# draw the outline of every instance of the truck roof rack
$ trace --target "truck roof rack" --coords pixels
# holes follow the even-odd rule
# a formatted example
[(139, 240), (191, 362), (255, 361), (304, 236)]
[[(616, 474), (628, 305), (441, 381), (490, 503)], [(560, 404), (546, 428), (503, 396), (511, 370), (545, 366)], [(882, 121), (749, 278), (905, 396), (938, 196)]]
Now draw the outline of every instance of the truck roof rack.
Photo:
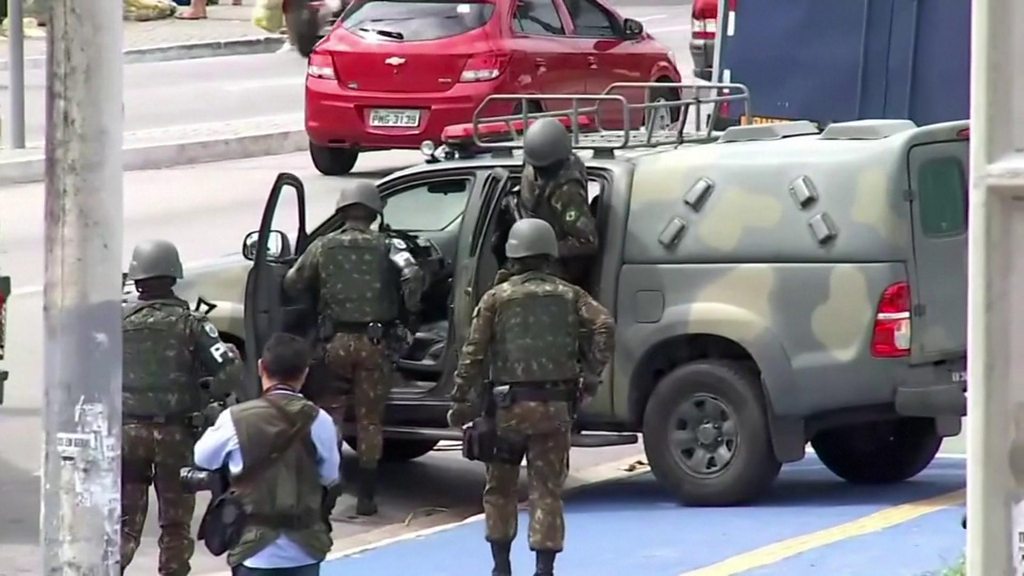
[[(594, 150), (595, 156), (613, 157), (615, 150), (646, 148), (715, 141), (717, 137), (711, 120), (703, 125), (702, 108), (709, 111), (713, 121), (722, 103), (742, 101), (746, 115), (750, 115), (750, 95), (744, 84), (710, 83), (650, 83), (614, 83), (601, 94), (500, 94), (488, 96), (475, 110), (471, 123), (448, 126), (442, 136), (444, 145), (450, 147), (470, 147), (505, 155), (522, 148), (522, 134), (534, 121), (548, 117), (559, 119), (571, 133), (574, 149)], [(653, 122), (644, 122), (644, 127), (626, 129), (622, 119), (630, 119), (639, 112), (644, 119), (654, 117), (660, 110), (680, 109), (679, 120), (669, 126), (656, 127)], [(620, 91), (647, 91), (678, 90), (678, 100), (632, 104)], [(483, 110), (499, 102), (515, 102), (523, 112), (505, 116), (483, 116)], [(555, 103), (560, 110), (531, 112), (531, 102)], [(624, 126), (616, 129), (605, 129), (602, 125), (602, 115), (606, 124), (610, 115)], [(691, 119), (693, 123), (692, 129), (688, 130)]]

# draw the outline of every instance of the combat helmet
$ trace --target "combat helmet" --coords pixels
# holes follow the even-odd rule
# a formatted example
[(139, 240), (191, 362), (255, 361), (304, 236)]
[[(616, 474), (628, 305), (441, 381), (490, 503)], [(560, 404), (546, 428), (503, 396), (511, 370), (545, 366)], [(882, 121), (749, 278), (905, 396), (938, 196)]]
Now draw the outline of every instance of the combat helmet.
[(572, 153), (572, 139), (565, 127), (557, 119), (549, 117), (537, 120), (526, 130), (523, 140), (523, 151), (526, 162), (535, 167), (543, 168), (563, 161), (569, 158)]
[(558, 258), (558, 242), (553, 228), (545, 220), (530, 218), (517, 221), (510, 229), (506, 246), (506, 256), (514, 259), (534, 256), (549, 256), (553, 258)]
[(177, 248), (171, 242), (164, 240), (149, 240), (140, 243), (134, 248), (127, 276), (131, 281), (136, 281), (160, 277), (169, 277), (177, 279), (183, 279), (183, 269)]
[(371, 181), (361, 180), (353, 183), (343, 188), (337, 201), (336, 207), (336, 211), (355, 204), (360, 204), (369, 208), (378, 214), (382, 212), (383, 206), (378, 189)]

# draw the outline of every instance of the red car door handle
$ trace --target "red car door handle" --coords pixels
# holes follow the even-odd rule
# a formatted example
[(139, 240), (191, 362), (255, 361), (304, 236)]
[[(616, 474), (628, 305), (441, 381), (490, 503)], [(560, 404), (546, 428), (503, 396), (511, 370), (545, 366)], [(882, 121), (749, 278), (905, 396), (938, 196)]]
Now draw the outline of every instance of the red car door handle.
[(547, 62), (546, 63), (546, 59), (537, 57), (539, 58), (535, 58), (535, 65), (539, 67), (546, 66)]

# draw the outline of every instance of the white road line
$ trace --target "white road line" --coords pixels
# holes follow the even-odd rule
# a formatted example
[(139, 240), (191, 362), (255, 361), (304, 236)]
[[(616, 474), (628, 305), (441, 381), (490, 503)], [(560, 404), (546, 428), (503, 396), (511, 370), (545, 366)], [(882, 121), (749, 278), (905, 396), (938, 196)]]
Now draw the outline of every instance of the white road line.
[(221, 87), (224, 91), (242, 91), (281, 86), (291, 86), (300, 87), (304, 86), (305, 80), (305, 76), (297, 78), (295, 77), (284, 77), (271, 79), (224, 83)]
[(653, 15), (636, 18), (636, 20), (643, 22), (647, 22), (651, 20), (659, 19), (664, 18), (668, 16), (667, 14), (659, 14), (657, 15)]
[(688, 25), (682, 25), (674, 26), (659, 28), (651, 28), (646, 31), (656, 34), (658, 33), (667, 32), (689, 30), (691, 29), (691, 25), (687, 24)]

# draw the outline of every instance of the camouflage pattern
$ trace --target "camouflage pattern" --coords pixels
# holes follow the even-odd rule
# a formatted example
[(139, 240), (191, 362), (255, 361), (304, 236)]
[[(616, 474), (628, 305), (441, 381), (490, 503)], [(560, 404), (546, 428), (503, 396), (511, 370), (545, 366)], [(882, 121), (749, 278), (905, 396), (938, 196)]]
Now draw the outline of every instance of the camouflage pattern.
[[(607, 175), (602, 187), (601, 249), (590, 288), (595, 297), (615, 313), (620, 339), (612, 368), (603, 374), (604, 385), (576, 419), (584, 432), (595, 421), (639, 433), (648, 395), (660, 376), (691, 357), (664, 351), (693, 349), (711, 355), (714, 347), (746, 357), (757, 369), (775, 456), (785, 463), (805, 457), (806, 421), (827, 413), (886, 405), (903, 414), (935, 417), (941, 436), (956, 435), (960, 429), (966, 361), (966, 234), (951, 231), (938, 240), (925, 237), (920, 227), (922, 201), (935, 187), (920, 175), (932, 161), (949, 160), (967, 175), (969, 141), (958, 135), (968, 121), (914, 127), (903, 121), (865, 120), (830, 125), (827, 134), (792, 135), (793, 124), (731, 127), (717, 142), (617, 151), (614, 158), (586, 158), (587, 172)], [(886, 286), (908, 281), (917, 312), (911, 319), (910, 357), (893, 359), (873, 358), (871, 348), (876, 308)], [(203, 294), (227, 302), (218, 326), (241, 328), (241, 305), (249, 263), (240, 260), (195, 278)], [(387, 177), (379, 184), (382, 189), (413, 178), (447, 178), (454, 167), (483, 177), (496, 166), (515, 172), (522, 158), (478, 157), (474, 159), (415, 166)], [(457, 339), (469, 330), (474, 297), (456, 293), (451, 318)], [(489, 216), (470, 201), (460, 223), (465, 231)], [(410, 418), (427, 417), (444, 389), (424, 396), (422, 413), (410, 406)], [(868, 410), (863, 421), (876, 418)]]
[(422, 275), (402, 275), (396, 264), (389, 257), (390, 251), (383, 234), (350, 222), (336, 232), (317, 239), (302, 255), (286, 276), (284, 283), (285, 289), (294, 294), (316, 289), (318, 296), (319, 313), (339, 322), (353, 322), (390, 321), (398, 318), (398, 298), (401, 298), (407, 310), (419, 310), (423, 286)]
[(195, 431), (186, 419), (204, 409), (199, 381), (204, 378), (213, 378), (209, 393), (218, 399), (241, 390), (243, 365), (235, 350), (222, 341), (214, 325), (201, 315), (190, 310), (187, 302), (175, 297), (148, 300), (143, 297), (143, 301), (124, 304), (123, 429), (122, 470), (122, 566), (127, 567), (137, 549), (148, 506), (149, 487), (155, 485), (159, 500), (160, 526), (160, 574), (186, 574), (194, 546), (189, 532), (195, 498), (182, 493), (178, 479), (180, 468), (191, 465)]
[(147, 514), (150, 486), (155, 485), (158, 501), (160, 535), (158, 543), (160, 549), (158, 571), (161, 576), (184, 576), (190, 572), (190, 559), (194, 551), (194, 540), (191, 534), (191, 524), (195, 506), (195, 497), (183, 491), (179, 478), (180, 468), (192, 466), (193, 432), (184, 425), (125, 424), (122, 428), (121, 532), (120, 553), (122, 570), (131, 563), (140, 544)]
[(546, 275), (539, 273), (528, 273), (510, 279), (503, 292), (505, 297), (499, 299), (495, 316), (494, 339), (490, 352), (492, 356), (492, 378), (496, 384), (507, 383), (575, 380), (581, 376), (577, 360), (580, 353), (579, 334), (580, 330), (575, 308), (575, 294), (558, 283), (549, 281)]
[(222, 341), (215, 326), (204, 317), (190, 310), (187, 302), (176, 297), (125, 304), (123, 323), (124, 366), (123, 371), (123, 415), (128, 416), (185, 416), (202, 410), (199, 380), (205, 377), (215, 378), (210, 391), (220, 398), (241, 389), (243, 364), (233, 350)]
[[(488, 465), (484, 502), (488, 540), (494, 542), (511, 540), (516, 534), (516, 489), (520, 462), (525, 454), (528, 464), (531, 520), (530, 529), (530, 547), (535, 550), (561, 551), (564, 538), (564, 523), (561, 494), (568, 470), (569, 437), (572, 420), (568, 402), (518, 402), (506, 407), (499, 407), (496, 414), (499, 437), (506, 446), (506, 458), (517, 463), (494, 463)], [(614, 349), (614, 323), (608, 311), (581, 289), (543, 272), (535, 271), (516, 276), (486, 292), (475, 310), (468, 337), (461, 352), (452, 395), (453, 411), (469, 418), (472, 414), (465, 408), (484, 384), (484, 360), (488, 355), (501, 356), (498, 346), (515, 349), (517, 342), (503, 341), (502, 329), (508, 329), (512, 334), (530, 338), (538, 337), (531, 327), (527, 332), (502, 315), (509, 313), (529, 313), (506, 304), (539, 294), (544, 298), (558, 297), (572, 305), (562, 309), (562, 314), (573, 314), (575, 319), (562, 323), (562, 328), (573, 326), (577, 333), (563, 338), (577, 340), (576, 357), (564, 358), (568, 366), (541, 365), (542, 369), (513, 355), (516, 362), (507, 364), (500, 370), (511, 372), (518, 382), (524, 382), (522, 376), (542, 373), (579, 375), (585, 371), (601, 371), (610, 360)], [(519, 342), (531, 351), (535, 343)], [(560, 347), (557, 337), (548, 344)], [(551, 382), (536, 381), (530, 384), (544, 385)], [(549, 356), (550, 363), (559, 356)]]
[(559, 173), (549, 181), (542, 180), (533, 167), (526, 164), (521, 179), (519, 202), (526, 213), (546, 221), (552, 226), (559, 241), (559, 259), (596, 255), (598, 248), (598, 238), (595, 220), (589, 209), (585, 166), (577, 155), (573, 154)]
[(372, 344), (366, 335), (338, 333), (326, 346), (326, 365), (337, 379), (350, 384), (350, 394), (336, 395), (322, 407), (333, 417), (340, 430), (348, 400), (353, 402), (357, 432), (357, 451), (361, 468), (375, 468), (381, 456), (383, 440), (381, 424), (390, 390), (392, 364), (385, 344)]

